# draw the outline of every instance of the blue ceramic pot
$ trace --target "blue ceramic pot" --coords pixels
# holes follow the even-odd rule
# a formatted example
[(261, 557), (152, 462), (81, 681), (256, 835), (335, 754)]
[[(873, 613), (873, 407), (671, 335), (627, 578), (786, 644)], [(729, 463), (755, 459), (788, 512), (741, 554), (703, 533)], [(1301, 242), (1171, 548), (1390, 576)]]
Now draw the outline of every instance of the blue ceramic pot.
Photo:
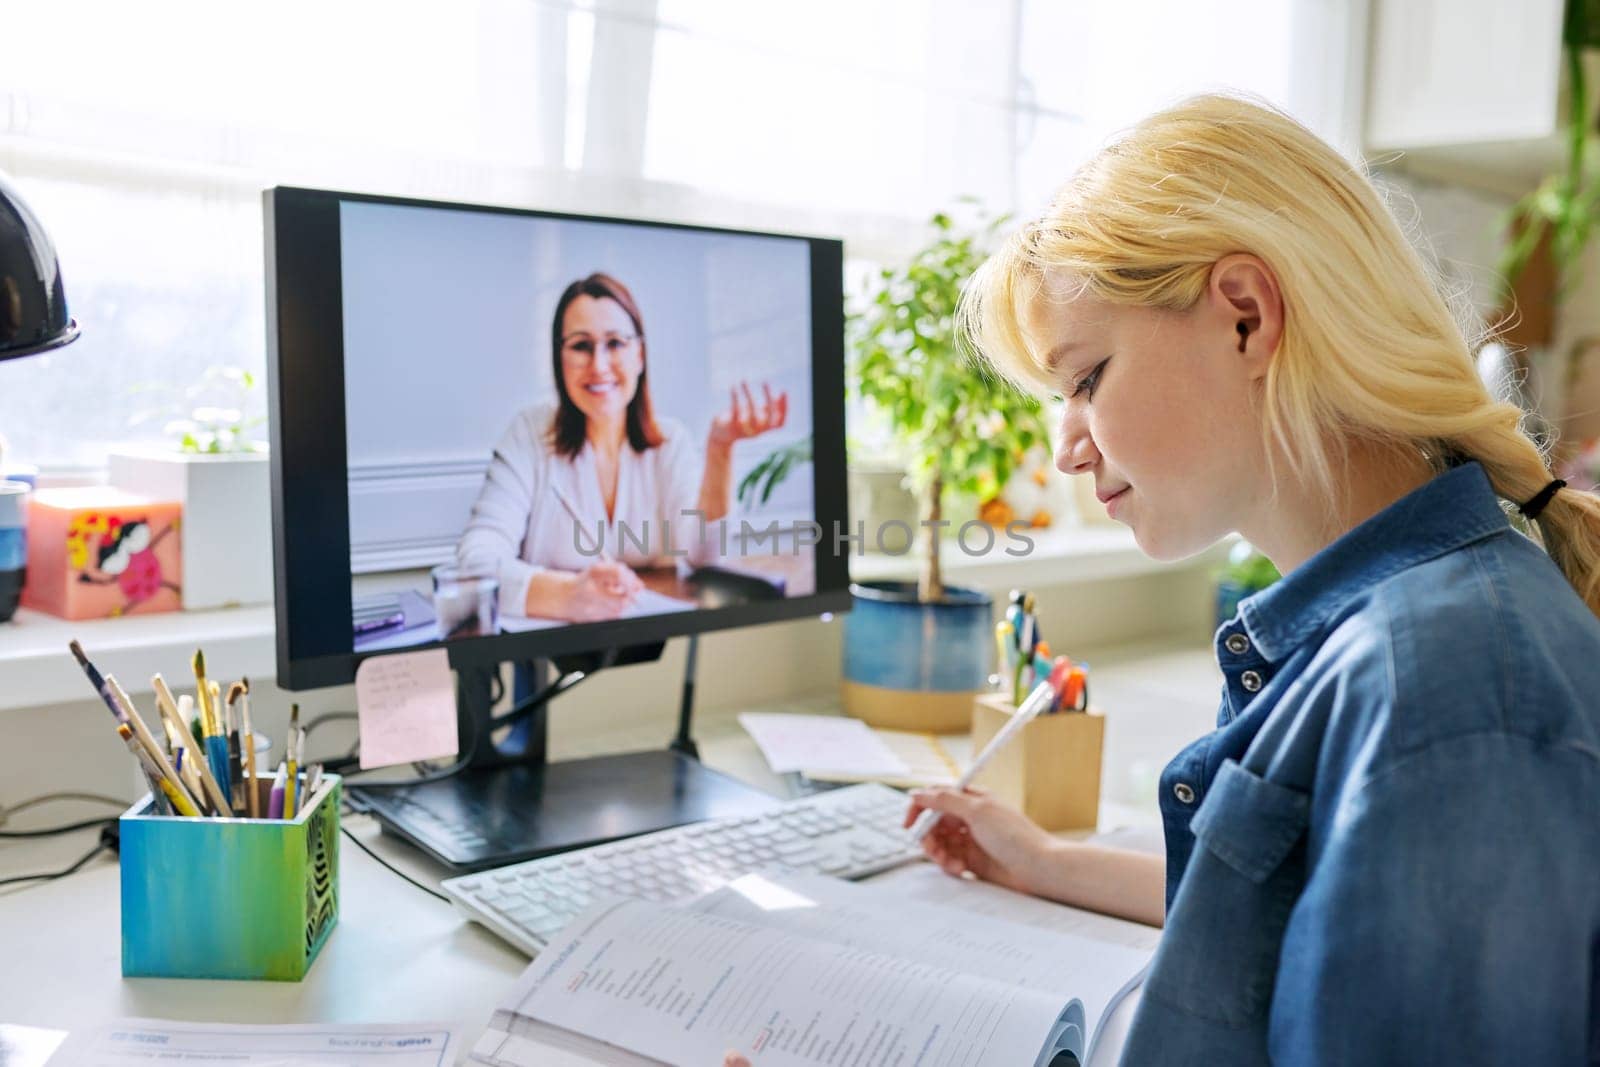
[(844, 621), (843, 699), (846, 710), (872, 725), (887, 728), (962, 733), (970, 728), (974, 695), (985, 688), (994, 641), (991, 597), (975, 590), (946, 587), (944, 600), (930, 604), (918, 601), (915, 582), (882, 581), (852, 584), (853, 606)]

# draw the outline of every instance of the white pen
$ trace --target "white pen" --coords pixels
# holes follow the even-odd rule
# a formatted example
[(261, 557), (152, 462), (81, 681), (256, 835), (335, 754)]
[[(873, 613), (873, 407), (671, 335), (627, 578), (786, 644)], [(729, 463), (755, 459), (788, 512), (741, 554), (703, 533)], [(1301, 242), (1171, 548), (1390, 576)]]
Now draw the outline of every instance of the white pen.
[[(1058, 693), (1046, 679), (1035, 687), (1018, 710), (1006, 724), (989, 742), (954, 786), (957, 791), (964, 790), (992, 757), (1018, 733), (1029, 722), (1052, 705)], [(909, 830), (910, 840), (914, 843), (920, 842), (939, 820), (942, 813), (930, 808), (922, 811)]]

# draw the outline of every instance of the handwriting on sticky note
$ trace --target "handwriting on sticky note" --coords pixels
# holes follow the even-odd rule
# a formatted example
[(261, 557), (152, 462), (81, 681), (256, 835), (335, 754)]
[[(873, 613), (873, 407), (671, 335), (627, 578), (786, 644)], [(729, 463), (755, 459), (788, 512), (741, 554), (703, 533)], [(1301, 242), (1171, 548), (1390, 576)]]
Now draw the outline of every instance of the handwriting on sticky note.
[(459, 749), (454, 682), (446, 649), (430, 650), (365, 659), (357, 669), (356, 680), (361, 768), (365, 769), (454, 755)]

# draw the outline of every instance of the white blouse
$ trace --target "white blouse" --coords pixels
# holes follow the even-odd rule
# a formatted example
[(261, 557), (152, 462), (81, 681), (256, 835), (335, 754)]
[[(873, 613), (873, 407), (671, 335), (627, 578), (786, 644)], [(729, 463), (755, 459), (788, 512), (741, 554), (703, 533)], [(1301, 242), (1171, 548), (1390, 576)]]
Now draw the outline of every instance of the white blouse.
[[(703, 459), (678, 420), (657, 418), (664, 441), (641, 454), (625, 443), (620, 454), (614, 514), (608, 521), (592, 448), (587, 441), (570, 461), (553, 450), (549, 436), (558, 405), (551, 403), (532, 406), (519, 413), (496, 446), (465, 531), (457, 546), (457, 561), (463, 566), (481, 566), (499, 572), (501, 613), (517, 616), (525, 615), (528, 581), (543, 569), (579, 571), (603, 558), (618, 559), (632, 567), (673, 565), (681, 558), (700, 565), (713, 557), (720, 534), (718, 523), (702, 523), (697, 516), (681, 514), (698, 508)], [(567, 503), (583, 518), (575, 523)]]

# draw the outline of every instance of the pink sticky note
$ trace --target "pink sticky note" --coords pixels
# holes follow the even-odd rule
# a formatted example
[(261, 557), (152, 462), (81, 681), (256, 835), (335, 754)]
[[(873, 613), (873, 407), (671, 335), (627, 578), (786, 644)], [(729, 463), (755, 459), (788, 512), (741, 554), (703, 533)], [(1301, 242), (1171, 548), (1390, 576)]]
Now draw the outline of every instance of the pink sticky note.
[(356, 677), (359, 735), (359, 761), (362, 769), (400, 764), (455, 755), (459, 749), (454, 682), (445, 648), (373, 657), (359, 664)]

